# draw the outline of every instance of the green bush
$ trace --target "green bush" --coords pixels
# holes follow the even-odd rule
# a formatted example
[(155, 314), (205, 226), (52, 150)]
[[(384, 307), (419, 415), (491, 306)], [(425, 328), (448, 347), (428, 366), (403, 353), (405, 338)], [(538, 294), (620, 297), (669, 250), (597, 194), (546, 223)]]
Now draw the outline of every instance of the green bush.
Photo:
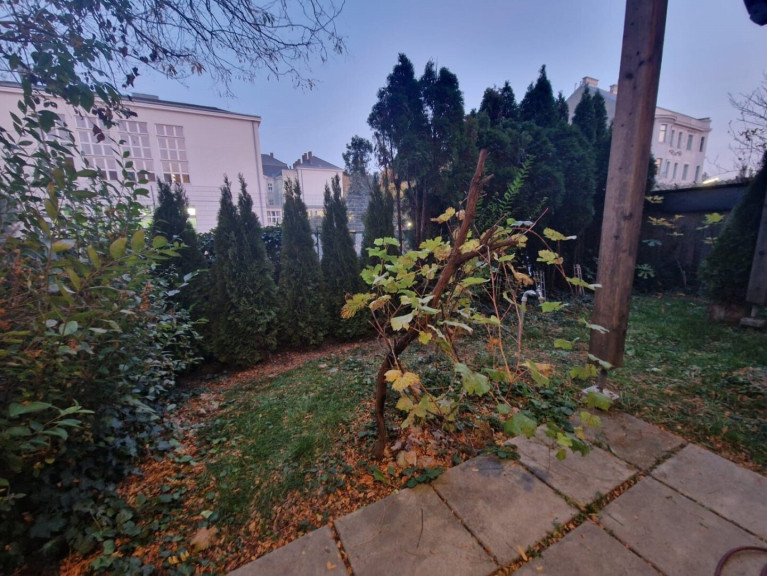
[(10, 570), (34, 555), (38, 559), (74, 550), (86, 553), (118, 536), (129, 536), (139, 529), (129, 521), (131, 513), (115, 493), (115, 486), (146, 447), (159, 439), (164, 427), (160, 418), (176, 373), (194, 361), (190, 348), (195, 335), (184, 312), (167, 312), (165, 286), (149, 272), (154, 263), (177, 254), (162, 237), (149, 243), (141, 226), (141, 195), (146, 194), (135, 181), (130, 160), (122, 164), (123, 181), (118, 186), (103, 180), (95, 170), (75, 170), (72, 158), (76, 153), (71, 135), (58, 122), (57, 115), (28, 95), (19, 105), (20, 114), (14, 117), (12, 131), (0, 131), (3, 169), (0, 173), (0, 328), (0, 550), (0, 571)]
[(717, 238), (713, 250), (701, 266), (699, 273), (706, 295), (718, 302), (729, 304), (737, 304), (745, 302), (754, 253), (767, 189), (767, 155), (765, 155), (761, 169), (749, 186), (744, 197), (732, 212), (721, 235)]

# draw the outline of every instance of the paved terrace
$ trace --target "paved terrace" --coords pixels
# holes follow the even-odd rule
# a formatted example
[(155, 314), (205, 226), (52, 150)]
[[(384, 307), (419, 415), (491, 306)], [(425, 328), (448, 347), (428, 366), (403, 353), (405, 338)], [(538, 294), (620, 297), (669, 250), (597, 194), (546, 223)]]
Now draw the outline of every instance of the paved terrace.
[[(429, 575), (481, 576), (510, 573), (513, 563), (519, 576), (623, 576), (695, 576), (714, 575), (719, 560), (730, 549), (742, 546), (767, 548), (767, 479), (665, 431), (622, 413), (602, 417), (603, 427), (591, 436), (596, 446), (585, 458), (573, 453), (558, 462), (541, 431), (534, 439), (514, 438), (522, 459), (517, 462), (482, 455), (445, 472), (432, 484), (404, 490), (335, 521), (335, 534), (327, 525), (230, 573), (234, 576), (311, 575), (346, 574), (346, 568), (338, 550), (345, 551), (354, 576)], [(767, 552), (743, 551), (733, 556), (725, 565), (722, 575), (758, 575), (767, 562)], [(525, 553), (532, 545), (551, 543), (540, 556), (527, 560)], [(559, 540), (551, 536), (572, 521), (578, 525)]]

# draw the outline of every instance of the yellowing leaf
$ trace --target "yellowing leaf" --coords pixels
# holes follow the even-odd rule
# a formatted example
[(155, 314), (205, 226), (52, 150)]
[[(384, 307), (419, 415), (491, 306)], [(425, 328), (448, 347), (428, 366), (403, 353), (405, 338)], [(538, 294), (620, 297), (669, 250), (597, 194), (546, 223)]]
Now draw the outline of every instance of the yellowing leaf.
[(444, 213), (437, 217), (430, 220), (438, 223), (444, 223), (451, 219), (455, 215), (456, 211), (453, 207), (449, 207)]
[(409, 324), (413, 319), (413, 312), (402, 316), (396, 317), (391, 318), (391, 326), (394, 331), (398, 331), (409, 328)]
[(573, 346), (573, 342), (563, 339), (555, 339), (554, 343), (554, 347), (558, 349), (567, 350), (572, 350), (574, 345)]
[(204, 550), (213, 545), (217, 532), (217, 528), (214, 527), (210, 528), (203, 527), (198, 530), (193, 538), (191, 539), (190, 544), (195, 551), (199, 551)]
[(424, 331), (423, 331), (419, 333), (419, 343), (426, 345), (427, 344), (431, 341), (432, 337), (432, 333)]
[(140, 229), (133, 234), (131, 241), (131, 249), (135, 252), (140, 252), (145, 246), (145, 233), (143, 229)]
[(563, 258), (561, 257), (555, 252), (548, 250), (539, 250), (537, 261), (542, 262), (549, 265), (561, 265), (563, 262)]
[(388, 370), (385, 374), (385, 378), (387, 382), (393, 382), (402, 376), (402, 372), (398, 369), (390, 369), (392, 370)]
[(411, 386), (413, 386), (420, 383), (420, 379), (418, 375), (412, 372), (406, 372), (403, 374), (392, 383), (392, 388), (396, 391), (400, 392)]
[(401, 396), (396, 405), (396, 409), (407, 412), (411, 411), (413, 409), (414, 405), (412, 401), (409, 397), (405, 396)]
[(553, 241), (563, 241), (572, 240), (576, 239), (576, 236), (565, 236), (557, 231), (550, 228), (546, 228), (543, 233), (546, 238)]
[(369, 307), (371, 311), (375, 311), (381, 308), (388, 302), (391, 300), (391, 295), (383, 295), (370, 303)]
[(127, 237), (121, 237), (116, 240), (110, 245), (109, 250), (110, 254), (114, 259), (118, 259), (122, 257), (125, 253), (126, 248), (127, 244)]
[(52, 243), (51, 248), (52, 252), (56, 253), (61, 252), (72, 249), (75, 245), (75, 241), (70, 239), (62, 239)]

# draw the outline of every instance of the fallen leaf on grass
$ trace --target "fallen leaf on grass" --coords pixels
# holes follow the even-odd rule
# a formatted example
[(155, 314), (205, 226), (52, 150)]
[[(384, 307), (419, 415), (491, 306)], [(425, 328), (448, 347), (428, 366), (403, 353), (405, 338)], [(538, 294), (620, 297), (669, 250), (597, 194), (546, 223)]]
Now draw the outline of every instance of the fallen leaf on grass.
[(191, 539), (190, 544), (195, 551), (199, 551), (204, 550), (213, 545), (215, 537), (218, 531), (216, 527), (208, 528), (204, 527), (199, 529), (193, 538)]

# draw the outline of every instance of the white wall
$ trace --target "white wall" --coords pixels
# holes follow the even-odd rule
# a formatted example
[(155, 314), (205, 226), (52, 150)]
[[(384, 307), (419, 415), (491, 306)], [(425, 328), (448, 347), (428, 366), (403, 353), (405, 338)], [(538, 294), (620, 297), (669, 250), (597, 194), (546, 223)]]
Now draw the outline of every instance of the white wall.
[[(204, 232), (215, 226), (220, 198), (220, 190), (225, 174), (232, 180), (234, 201), (240, 188), (237, 179), (239, 173), (243, 174), (254, 203), (254, 210), (263, 223), (265, 216), (265, 190), (262, 176), (260, 139), (259, 134), (260, 117), (240, 115), (214, 109), (143, 100), (126, 102), (137, 115), (135, 120), (147, 122), (155, 174), (161, 179), (160, 151), (157, 137), (156, 124), (183, 125), (190, 181), (184, 185), (191, 207), (195, 209), (198, 232)], [(0, 126), (11, 127), (10, 111), (16, 111), (21, 90), (13, 87), (0, 86)], [(75, 113), (69, 106), (59, 106), (57, 111), (71, 129), (75, 131)], [(152, 200), (156, 194), (157, 184), (149, 183)], [(118, 130), (109, 131), (115, 139), (119, 138)]]

